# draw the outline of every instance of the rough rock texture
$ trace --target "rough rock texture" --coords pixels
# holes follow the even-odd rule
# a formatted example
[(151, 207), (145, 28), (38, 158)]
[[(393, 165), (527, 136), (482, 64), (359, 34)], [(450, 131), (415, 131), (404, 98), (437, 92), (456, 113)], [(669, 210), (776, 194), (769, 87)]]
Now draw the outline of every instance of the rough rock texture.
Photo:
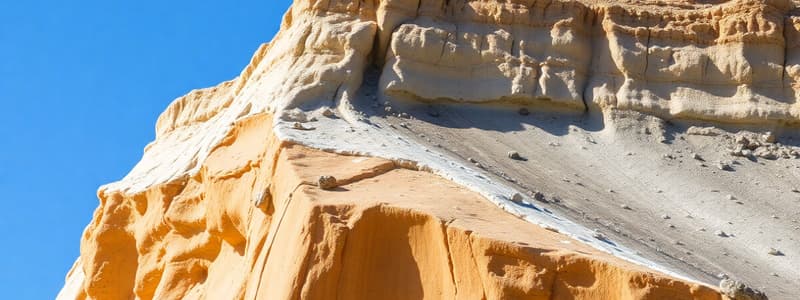
[(754, 290), (751, 288), (740, 282), (738, 282), (728, 279), (723, 279), (720, 283), (720, 288), (723, 294), (734, 300), (765, 300), (768, 298), (762, 292)]
[[(412, 170), (388, 160), (332, 154), (278, 141), (271, 133), (272, 123), (268, 114), (258, 114), (238, 121), (223, 143), (214, 148), (197, 174), (134, 193), (99, 191), (101, 204), (82, 238), (81, 257), (68, 276), (68, 284), (62, 292), (61, 298), (90, 299), (331, 299), (501, 299), (514, 298), (537, 299), (720, 299), (718, 292), (706, 286), (669, 278), (596, 250), (571, 239), (516, 218), (485, 201), (480, 195), (426, 172)], [(324, 191), (315, 185), (320, 173), (337, 177), (337, 188)]]
[[(310, 126), (315, 112), (353, 124), (374, 118), (352, 104), (362, 95), (380, 104), (398, 99), (416, 103), (524, 104), (530, 107), (602, 114), (613, 123), (617, 112), (634, 111), (656, 117), (755, 126), (794, 126), (800, 124), (800, 107), (797, 101), (800, 77), (800, 15), (792, 2), (779, 0), (689, 1), (523, 1), (405, 0), (351, 1), (297, 0), (285, 16), (279, 34), (269, 43), (261, 46), (238, 78), (211, 88), (194, 91), (174, 101), (158, 119), (156, 141), (148, 145), (141, 161), (126, 177), (99, 189), (100, 206), (82, 238), (81, 253), (60, 296), (65, 299), (281, 298), (525, 298), (641, 299), (721, 298), (707, 286), (653, 272), (507, 214), (473, 191), (413, 167), (415, 163), (330, 154), (283, 141), (276, 124), (284, 120), (304, 132), (321, 132), (319, 140), (335, 139), (332, 128)], [(794, 150), (764, 139), (754, 148), (734, 140), (735, 151), (748, 158), (795, 156)], [(374, 89), (363, 89), (368, 68), (376, 70)], [(334, 176), (333, 186), (318, 188), (320, 176)], [(618, 180), (623, 185), (644, 177), (645, 172)], [(664, 124), (652, 128), (665, 143)], [(713, 211), (706, 211), (713, 222), (724, 223)], [(548, 149), (562, 146), (552, 141)], [(391, 105), (380, 110), (393, 113)]]
[(359, 112), (347, 109), (362, 83), (365, 69), (374, 64), (381, 68), (378, 98), (403, 95), (421, 101), (518, 102), (582, 109), (631, 109), (663, 117), (713, 120), (730, 123), (777, 124), (798, 124), (800, 120), (794, 81), (800, 73), (800, 28), (800, 19), (789, 1), (731, 1), (713, 5), (693, 2), (626, 2), (620, 3), (565, 1), (452, 1), (432, 0), (328, 1), (297, 0), (285, 16), (280, 31), (271, 43), (262, 45), (239, 77), (212, 88), (194, 91), (178, 100), (159, 119), (157, 129), (159, 142), (153, 144), (138, 165), (122, 180), (106, 187), (113, 190), (138, 190), (194, 172), (237, 118), (267, 110), (284, 119), (293, 117), (286, 112), (294, 108), (314, 109), (323, 106), (338, 106), (342, 118), (351, 121), (361, 119)]
[(380, 46), (387, 45), (381, 88), (388, 94), (404, 93), (428, 100), (444, 99), (469, 102), (509, 101), (526, 102), (546, 101), (575, 108), (610, 107), (640, 111), (664, 117), (755, 123), (798, 123), (800, 112), (796, 103), (800, 65), (800, 21), (790, 1), (725, 1), (718, 3), (679, 1), (584, 2), (578, 1), (420, 1), (382, 1), (378, 19)]

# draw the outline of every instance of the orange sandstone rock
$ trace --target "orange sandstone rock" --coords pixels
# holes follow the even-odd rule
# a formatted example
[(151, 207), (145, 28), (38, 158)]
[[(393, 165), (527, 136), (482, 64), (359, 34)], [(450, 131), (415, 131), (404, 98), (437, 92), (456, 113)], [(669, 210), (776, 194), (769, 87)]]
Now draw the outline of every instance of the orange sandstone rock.
[[(100, 206), (82, 238), (81, 255), (69, 275), (62, 297), (78, 299), (240, 299), (558, 299), (720, 299), (720, 294), (711, 288), (657, 274), (507, 214), (477, 194), (427, 172), (405, 168), (385, 159), (338, 155), (278, 141), (271, 133), (271, 116), (260, 113), (237, 122), (222, 144), (214, 148), (198, 174), (132, 193), (99, 191)], [(320, 173), (336, 177), (338, 187), (324, 191), (315, 185)]]
[[(288, 298), (403, 299), (426, 298), (492, 299), (508, 298), (651, 299), (721, 299), (718, 292), (705, 286), (675, 279), (627, 262), (507, 214), (476, 193), (430, 173), (416, 170), (412, 164), (375, 158), (336, 155), (281, 141), (274, 135), (272, 118), (304, 104), (335, 106), (340, 117), (349, 121), (360, 119), (349, 103), (363, 86), (369, 85), (375, 100), (411, 100), (483, 103), (519, 103), (582, 110), (632, 110), (662, 117), (767, 125), (800, 123), (798, 45), (800, 22), (793, 4), (785, 0), (733, 0), (713, 4), (693, 1), (472, 1), (406, 0), (350, 1), (297, 0), (284, 18), (280, 34), (258, 50), (237, 79), (178, 98), (158, 119), (156, 141), (148, 146), (141, 162), (124, 179), (99, 189), (100, 205), (81, 239), (81, 256), (69, 274), (60, 299)], [(332, 186), (318, 187), (320, 176), (333, 176)], [(373, 64), (377, 72), (365, 83), (365, 69)]]

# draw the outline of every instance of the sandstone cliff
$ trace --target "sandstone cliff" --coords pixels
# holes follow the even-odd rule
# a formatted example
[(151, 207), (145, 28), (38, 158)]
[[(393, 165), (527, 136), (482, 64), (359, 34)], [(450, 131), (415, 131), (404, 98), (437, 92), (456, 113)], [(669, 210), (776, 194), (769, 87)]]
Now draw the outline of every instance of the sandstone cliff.
[[(436, 176), (383, 159), (337, 155), (279, 141), (271, 133), (272, 123), (268, 114), (259, 114), (239, 120), (221, 144), (214, 148), (197, 174), (134, 193), (100, 190), (101, 204), (82, 238), (81, 257), (69, 276), (70, 282), (61, 296), (79, 299), (234, 299), (331, 299), (453, 299), (557, 298), (608, 299), (676, 298), (721, 299), (713, 289), (694, 283), (684, 282), (655, 273), (509, 215), (476, 194)], [(336, 187), (325, 191), (315, 185), (319, 173), (337, 177)]]
[[(538, 206), (513, 199), (508, 188), (490, 178), (471, 171), (402, 136), (391, 135), (356, 103), (365, 98), (377, 105), (411, 103), (502, 106), (512, 104), (572, 113), (590, 112), (610, 116), (615, 111), (631, 111), (662, 118), (789, 128), (800, 123), (800, 107), (796, 102), (800, 78), (800, 23), (793, 4), (787, 1), (668, 2), (644, 1), (322, 1), (298, 0), (285, 15), (280, 33), (269, 43), (260, 47), (240, 77), (212, 88), (194, 91), (174, 101), (158, 119), (156, 141), (148, 145), (140, 163), (123, 179), (99, 189), (100, 206), (81, 239), (81, 253), (59, 297), (66, 299), (282, 298), (405, 299), (427, 298), (492, 299), (508, 298), (653, 299), (721, 299), (719, 292), (690, 279), (648, 268), (650, 262), (614, 243), (597, 237)], [(337, 178), (334, 189), (319, 189), (315, 180), (324, 174)]]
[(711, 5), (704, 2), (639, 2), (519, 1), (503, 2), (481, 1), (422, 1), (381, 1), (377, 18), (379, 49), (386, 49), (381, 89), (389, 93), (407, 93), (421, 98), (476, 102), (503, 101), (547, 101), (576, 108), (611, 107), (641, 111), (665, 117), (705, 119), (718, 121), (760, 123), (775, 122), (796, 124), (798, 120), (797, 92), (798, 64), (798, 19), (789, 1), (725, 1)]

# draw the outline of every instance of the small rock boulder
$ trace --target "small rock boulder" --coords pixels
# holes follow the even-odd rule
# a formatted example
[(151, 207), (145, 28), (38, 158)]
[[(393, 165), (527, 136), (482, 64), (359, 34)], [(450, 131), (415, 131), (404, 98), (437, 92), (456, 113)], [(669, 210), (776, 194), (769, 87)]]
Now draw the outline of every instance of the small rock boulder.
[(719, 170), (728, 171), (733, 171), (733, 169), (729, 163), (725, 162), (719, 162), (717, 163), (717, 167)]
[(516, 151), (509, 151), (507, 154), (508, 157), (515, 160), (521, 160), (523, 159), (521, 155)]
[(782, 256), (785, 254), (779, 250), (774, 248), (770, 248), (768, 251), (768, 254), (775, 256)]
[(514, 203), (521, 204), (523, 203), (523, 196), (519, 193), (514, 193), (511, 197), (511, 199)]
[(732, 300), (768, 300), (767, 296), (762, 292), (758, 290), (752, 288), (748, 286), (741, 282), (727, 278), (725, 278), (720, 281), (719, 288), (720, 286), (720, 292)]
[(336, 187), (337, 181), (335, 177), (326, 175), (325, 175), (318, 177), (318, 185), (321, 189), (328, 190), (332, 189)]

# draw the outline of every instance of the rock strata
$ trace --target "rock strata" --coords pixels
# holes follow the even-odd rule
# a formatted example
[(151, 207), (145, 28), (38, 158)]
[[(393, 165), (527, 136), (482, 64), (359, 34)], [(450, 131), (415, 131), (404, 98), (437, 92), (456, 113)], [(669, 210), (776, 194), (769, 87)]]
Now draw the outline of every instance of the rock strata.
[[(507, 214), (480, 194), (438, 176), (412, 162), (335, 154), (289, 142), (277, 129), (284, 121), (294, 135), (331, 137), (334, 129), (308, 124), (319, 119), (363, 124), (369, 112), (356, 110), (354, 103), (364, 86), (378, 116), (407, 120), (402, 130), (409, 131), (422, 127), (404, 108), (404, 103), (485, 105), (489, 107), (526, 107), (510, 115), (531, 120), (539, 109), (612, 115), (633, 111), (658, 119), (640, 130), (662, 144), (668, 144), (667, 120), (679, 119), (734, 125), (787, 127), (800, 125), (800, 13), (789, 0), (674, 1), (458, 0), (385, 0), (363, 1), (297, 0), (285, 15), (280, 31), (270, 43), (261, 46), (238, 78), (176, 99), (157, 120), (155, 141), (147, 146), (140, 162), (124, 179), (99, 188), (100, 204), (81, 239), (81, 255), (69, 274), (59, 299), (253, 299), (406, 299), (429, 298), (493, 299), (509, 298), (640, 299), (722, 299), (720, 292), (687, 279), (675, 278), (594, 249), (578, 240)], [(763, 132), (730, 134), (715, 128), (692, 127), (687, 134), (729, 138), (733, 155), (770, 160), (800, 156), (796, 146), (783, 145), (775, 135)], [(747, 169), (723, 157), (704, 156), (727, 177)], [(540, 155), (522, 144), (505, 159), (519, 166)], [(529, 195), (538, 203), (552, 203), (566, 207), (576, 202), (545, 191)], [(568, 151), (574, 144), (561, 140), (548, 142), (547, 152)], [(606, 189), (610, 197), (623, 197), (629, 192), (616, 186), (593, 187), (597, 194)], [(612, 205), (629, 214), (649, 209), (637, 202)], [(335, 152), (337, 144), (319, 137), (319, 148)], [(505, 162), (479, 157), (483, 169)], [(449, 112), (430, 109), (426, 115), (442, 120)], [(508, 176), (497, 170), (507, 182), (520, 183), (528, 178)], [(600, 146), (590, 136), (581, 148)], [(737, 235), (719, 231), (715, 235), (733, 240)], [(599, 232), (594, 238), (617, 246)], [(445, 141), (436, 140), (437, 149), (444, 151)], [(672, 153), (664, 163), (676, 163)], [(518, 197), (516, 205), (531, 205)], [(633, 160), (640, 150), (626, 154)]]

